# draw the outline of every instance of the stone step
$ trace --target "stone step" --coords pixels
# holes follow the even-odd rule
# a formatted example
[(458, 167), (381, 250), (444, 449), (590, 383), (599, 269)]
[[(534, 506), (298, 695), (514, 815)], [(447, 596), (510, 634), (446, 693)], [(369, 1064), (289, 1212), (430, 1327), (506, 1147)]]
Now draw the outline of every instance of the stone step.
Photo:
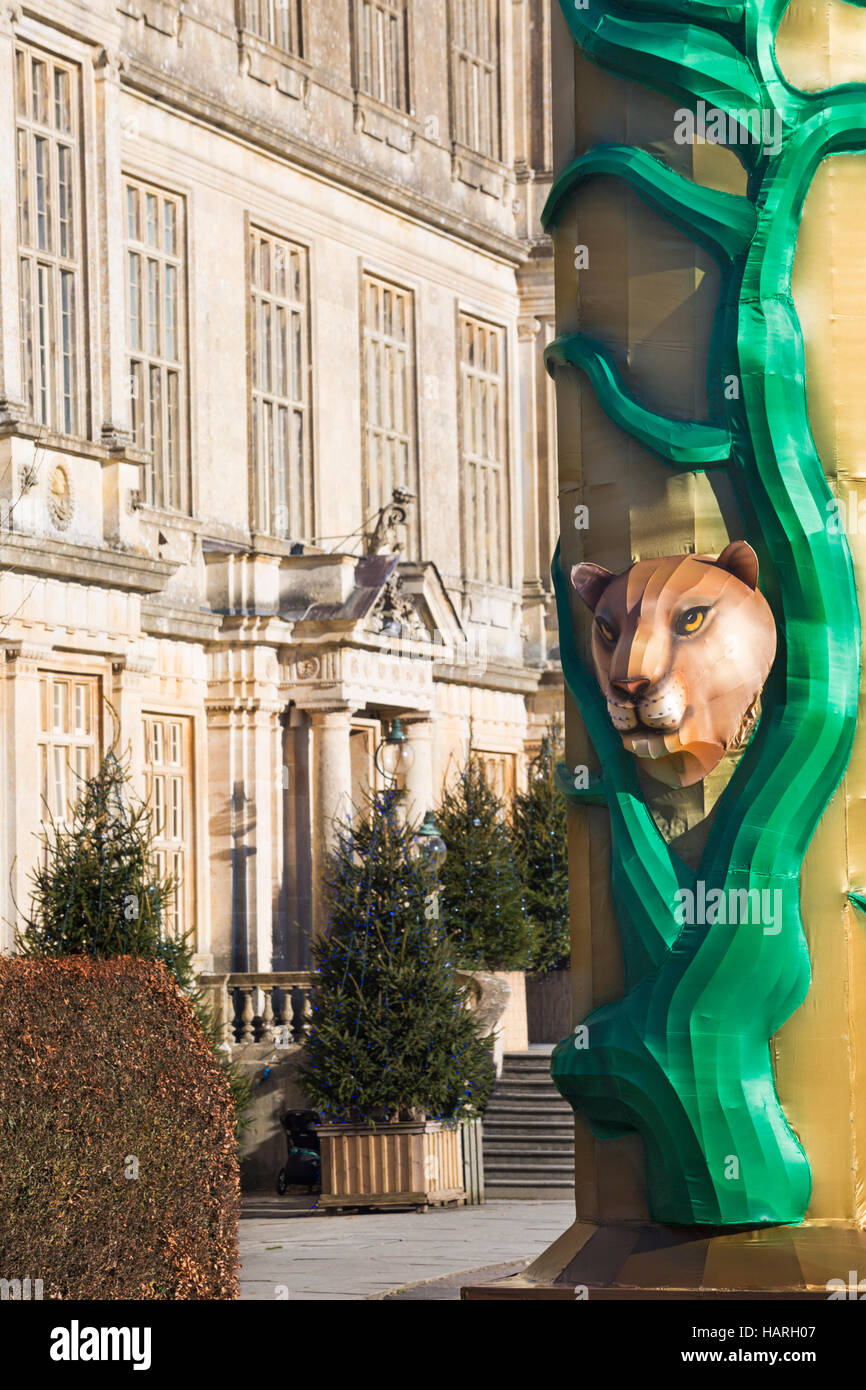
[(484, 1137), (511, 1134), (524, 1134), (529, 1138), (537, 1140), (546, 1134), (558, 1134), (574, 1140), (574, 1115), (535, 1115), (484, 1115)]
[(509, 1091), (499, 1091), (494, 1093), (487, 1107), (486, 1114), (493, 1113), (506, 1109), (527, 1113), (534, 1113), (543, 1111), (553, 1113), (572, 1113), (570, 1105), (555, 1092), (540, 1092), (533, 1096), (515, 1094)]
[(574, 1139), (574, 1116), (555, 1113), (547, 1115), (492, 1115), (488, 1112), (484, 1117), (484, 1134), (513, 1134), (538, 1133), (567, 1134)]
[(546, 1169), (552, 1168), (559, 1172), (560, 1168), (574, 1169), (574, 1156), (570, 1154), (541, 1154), (537, 1151), (529, 1150), (520, 1154), (484, 1154), (484, 1169), (491, 1169), (491, 1173), (502, 1172), (502, 1168), (523, 1168), (531, 1173), (536, 1169), (540, 1172), (546, 1172)]
[(526, 1085), (539, 1084), (554, 1084), (549, 1069), (540, 1069), (536, 1070), (528, 1069), (510, 1068), (506, 1063), (500, 1081), (506, 1081), (512, 1084)]
[(507, 1072), (527, 1072), (549, 1076), (550, 1072), (550, 1056), (532, 1056), (531, 1052), (514, 1054), (507, 1051), (502, 1060), (503, 1069)]
[(523, 1106), (538, 1103), (571, 1108), (569, 1103), (553, 1085), (540, 1084), (533, 1087), (525, 1087), (513, 1086), (510, 1081), (505, 1080), (496, 1084), (487, 1107), (504, 1100), (510, 1103)]
[(492, 1121), (508, 1123), (520, 1123), (531, 1118), (552, 1123), (572, 1123), (573, 1113), (570, 1107), (545, 1101), (530, 1105), (524, 1104), (504, 1104), (488, 1107), (483, 1117), (485, 1125)]
[(540, 1186), (566, 1186), (574, 1182), (574, 1170), (563, 1164), (542, 1169), (531, 1166), (517, 1166), (501, 1167), (485, 1171), (485, 1186), (489, 1188), (492, 1183), (509, 1183), (513, 1185)]
[(497, 1082), (483, 1119), (485, 1184), (488, 1194), (529, 1199), (542, 1193), (546, 1197), (569, 1197), (573, 1191), (574, 1169), (574, 1125), (572, 1107), (561, 1097), (550, 1076), (550, 1056), (551, 1048), (543, 1052), (505, 1054), (502, 1076)]
[(541, 1077), (532, 1079), (528, 1078), (515, 1078), (505, 1073), (497, 1083), (495, 1092), (508, 1091), (517, 1096), (531, 1095), (535, 1093), (544, 1094), (560, 1097), (561, 1094), (550, 1078)]
[(565, 1184), (558, 1179), (551, 1182), (536, 1182), (524, 1184), (508, 1181), (489, 1183), (486, 1187), (487, 1200), (532, 1201), (572, 1201), (574, 1197), (574, 1183)]
[(553, 1045), (550, 1045), (550, 1052), (506, 1052), (502, 1059), (506, 1066), (542, 1066), (542, 1068), (550, 1069), (550, 1057), (553, 1051)]
[(533, 1168), (537, 1164), (539, 1169), (548, 1168), (551, 1162), (558, 1168), (564, 1165), (572, 1173), (574, 1169), (574, 1154), (566, 1148), (515, 1148), (484, 1148), (484, 1166), (492, 1171), (508, 1164), (512, 1168)]
[(508, 1147), (524, 1143), (535, 1149), (544, 1150), (547, 1145), (553, 1144), (558, 1148), (574, 1149), (574, 1135), (571, 1129), (552, 1132), (545, 1129), (536, 1128), (530, 1131), (526, 1129), (503, 1132), (492, 1132), (485, 1130), (483, 1134), (483, 1141), (485, 1149), (491, 1144), (500, 1149), (504, 1146)]
[(550, 1148), (537, 1144), (528, 1144), (523, 1146), (516, 1145), (505, 1148), (498, 1146), (492, 1149), (487, 1145), (484, 1146), (485, 1166), (488, 1160), (498, 1165), (515, 1158), (521, 1162), (531, 1158), (533, 1162), (537, 1161), (542, 1164), (548, 1161), (558, 1164), (565, 1162), (573, 1167), (574, 1158), (572, 1150), (563, 1146)]

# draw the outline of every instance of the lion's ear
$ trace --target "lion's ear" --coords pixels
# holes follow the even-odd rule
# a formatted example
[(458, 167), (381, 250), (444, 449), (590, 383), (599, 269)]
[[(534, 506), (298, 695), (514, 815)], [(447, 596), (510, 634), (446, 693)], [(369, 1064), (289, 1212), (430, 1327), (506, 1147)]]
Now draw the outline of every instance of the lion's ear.
[(594, 611), (605, 589), (615, 577), (614, 573), (604, 568), (588, 562), (575, 564), (571, 571), (571, 580), (574, 587), (589, 609)]
[(757, 586), (759, 566), (757, 555), (750, 545), (744, 541), (737, 541), (728, 545), (722, 552), (714, 563), (718, 567), (730, 573), (754, 591)]

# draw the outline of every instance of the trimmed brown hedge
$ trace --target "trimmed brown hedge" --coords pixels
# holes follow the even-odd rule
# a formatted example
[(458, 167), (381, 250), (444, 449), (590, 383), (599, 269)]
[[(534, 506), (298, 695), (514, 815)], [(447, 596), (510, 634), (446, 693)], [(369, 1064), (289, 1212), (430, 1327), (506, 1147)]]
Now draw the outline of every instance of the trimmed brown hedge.
[(239, 1176), (232, 1101), (227, 1081), (193, 1012), (160, 962), (123, 957), (105, 962), (81, 957), (42, 959), (0, 956), (0, 1278), (43, 1279), (45, 1299), (233, 1299), (238, 1297)]

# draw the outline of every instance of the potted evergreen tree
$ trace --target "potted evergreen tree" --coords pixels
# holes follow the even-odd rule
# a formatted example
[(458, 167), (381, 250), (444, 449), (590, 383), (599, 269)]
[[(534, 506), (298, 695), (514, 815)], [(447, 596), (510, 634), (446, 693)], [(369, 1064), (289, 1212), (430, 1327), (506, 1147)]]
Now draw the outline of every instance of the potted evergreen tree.
[(540, 751), (529, 767), (527, 789), (515, 796), (512, 811), (511, 832), (515, 858), (522, 882), (525, 906), (533, 931), (532, 971), (526, 978), (527, 1017), (530, 1042), (557, 1042), (571, 1030), (570, 961), (570, 932), (568, 886), (566, 802), (556, 783), (556, 766), (563, 756), (561, 725), (554, 721), (542, 739)]
[(491, 785), (481, 758), (472, 752), (456, 779), (446, 788), (437, 811), (437, 820), (450, 850), (441, 875), (441, 906), (454, 936), (459, 965), (472, 973), (492, 972), (508, 991), (508, 1002), (501, 1021), (497, 1060), (503, 1050), (522, 1051), (528, 1046), (524, 972), (531, 967), (533, 951), (532, 925), (525, 909), (523, 890), (505, 806)]
[(493, 1081), (490, 1052), (457, 981), (453, 946), (439, 911), (436, 870), (414, 828), (402, 818), (398, 791), (372, 795), (351, 822), (340, 825), (326, 886), (330, 911), (327, 931), (314, 946), (316, 973), (311, 1024), (303, 1070), (305, 1091), (326, 1122), (321, 1126), (322, 1206), (422, 1206), (464, 1199), (456, 1122), (464, 1114), (482, 1109)]

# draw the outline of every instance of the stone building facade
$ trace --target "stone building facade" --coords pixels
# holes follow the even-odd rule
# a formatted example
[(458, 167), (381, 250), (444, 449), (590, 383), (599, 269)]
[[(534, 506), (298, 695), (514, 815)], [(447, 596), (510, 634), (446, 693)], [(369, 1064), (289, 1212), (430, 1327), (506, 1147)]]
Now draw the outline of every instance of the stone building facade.
[(401, 716), (416, 756), (406, 784), (414, 809), (424, 811), (472, 741), (506, 790), (524, 779), (526, 760), (559, 696), (547, 568), (557, 529), (552, 399), (541, 356), (553, 329), (552, 264), (538, 224), (552, 161), (549, 112), (550, 5), (540, 0), (39, 0), (0, 7), (0, 598), (2, 662), (2, 863), (0, 913), (7, 947), (47, 809), (57, 818), (114, 736), (155, 809), (164, 864), (182, 879), (176, 925), (194, 929), (202, 969), (304, 969), (319, 909), (317, 876), (334, 817), (376, 779), (374, 752), (391, 718)]

